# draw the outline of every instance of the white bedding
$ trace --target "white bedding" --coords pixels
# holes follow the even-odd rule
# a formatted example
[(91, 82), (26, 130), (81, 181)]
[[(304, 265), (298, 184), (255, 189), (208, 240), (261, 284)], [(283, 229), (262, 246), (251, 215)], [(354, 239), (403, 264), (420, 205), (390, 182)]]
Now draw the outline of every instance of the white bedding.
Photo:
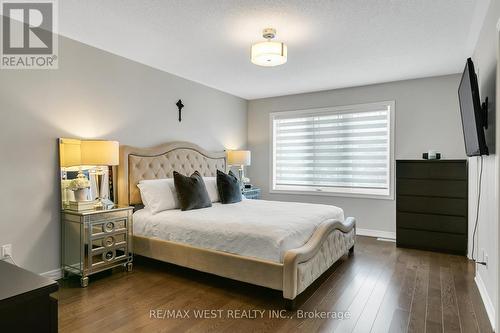
[(187, 211), (182, 211), (178, 209), (164, 211), (154, 215), (145, 208), (134, 213), (134, 235), (178, 242), (202, 248), (215, 250), (282, 263), (284, 253), (288, 250), (300, 247), (306, 243), (320, 224), (328, 220), (335, 220), (344, 221), (344, 214), (342, 209), (334, 206), (313, 204), (256, 200), (244, 200), (238, 203), (224, 205), (216, 202), (209, 208)]

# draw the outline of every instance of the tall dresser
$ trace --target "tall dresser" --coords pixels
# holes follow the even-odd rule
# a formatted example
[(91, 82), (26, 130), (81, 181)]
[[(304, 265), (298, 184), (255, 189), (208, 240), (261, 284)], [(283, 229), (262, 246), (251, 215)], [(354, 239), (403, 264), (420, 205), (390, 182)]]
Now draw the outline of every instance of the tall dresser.
[(396, 220), (397, 230), (397, 246), (466, 255), (467, 250), (468, 214), (468, 199), (467, 160), (397, 160), (396, 165), (396, 195), (397, 215)]

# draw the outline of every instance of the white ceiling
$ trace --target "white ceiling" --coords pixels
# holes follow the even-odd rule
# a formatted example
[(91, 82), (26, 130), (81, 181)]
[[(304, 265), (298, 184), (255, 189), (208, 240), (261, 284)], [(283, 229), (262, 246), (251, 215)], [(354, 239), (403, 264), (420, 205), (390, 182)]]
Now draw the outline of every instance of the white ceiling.
[[(362, 85), (460, 72), (473, 49), (490, 0), (261, 0), (73, 0), (72, 0), (60, 1), (59, 29), (61, 34), (85, 43), (168, 72), (247, 99), (266, 97)], [(288, 44), (288, 62), (284, 65), (271, 68), (258, 67), (250, 62), (249, 56), (251, 43), (262, 40), (261, 32), (264, 27), (277, 28), (277, 38)]]

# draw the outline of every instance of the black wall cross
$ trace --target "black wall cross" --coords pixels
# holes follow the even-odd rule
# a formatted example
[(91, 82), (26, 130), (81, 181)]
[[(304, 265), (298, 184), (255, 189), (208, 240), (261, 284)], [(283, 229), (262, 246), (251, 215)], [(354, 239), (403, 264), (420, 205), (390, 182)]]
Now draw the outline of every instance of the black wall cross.
[(177, 108), (178, 106), (178, 119), (180, 123), (182, 120), (182, 109), (184, 106), (181, 100), (179, 99), (177, 103), (176, 104)]

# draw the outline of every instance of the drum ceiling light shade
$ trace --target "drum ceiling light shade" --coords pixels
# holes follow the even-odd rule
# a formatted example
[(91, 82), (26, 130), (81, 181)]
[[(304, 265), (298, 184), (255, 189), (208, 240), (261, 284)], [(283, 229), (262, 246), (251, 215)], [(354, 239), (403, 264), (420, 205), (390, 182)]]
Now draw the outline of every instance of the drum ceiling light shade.
[(270, 67), (274, 66), (281, 65), (287, 62), (287, 47), (283, 42), (272, 41), (275, 37), (276, 33), (276, 29), (268, 28), (263, 30), (263, 37), (267, 39), (267, 41), (254, 44), (251, 49), (251, 62), (257, 65), (261, 66)]
[(89, 140), (81, 141), (81, 152), (82, 164), (86, 165), (105, 166), (114, 166), (119, 165), (119, 143), (116, 141), (107, 141)]

